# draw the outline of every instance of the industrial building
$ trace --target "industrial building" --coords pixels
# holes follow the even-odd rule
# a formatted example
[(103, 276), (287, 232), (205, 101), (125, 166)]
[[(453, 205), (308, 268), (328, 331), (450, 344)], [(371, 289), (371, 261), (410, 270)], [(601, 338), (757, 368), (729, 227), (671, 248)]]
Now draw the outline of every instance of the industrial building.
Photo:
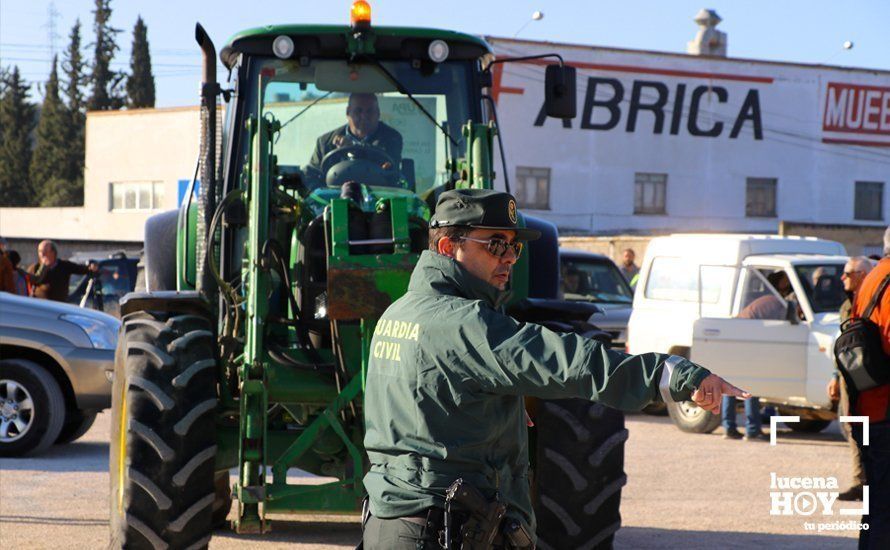
[[(517, 61), (495, 65), (491, 94), (496, 101), (506, 154), (507, 178), (499, 173), (498, 188), (508, 183), (524, 211), (554, 222), (571, 240), (573, 245), (614, 254), (616, 243), (632, 242), (642, 249), (650, 236), (674, 232), (738, 232), (818, 235), (843, 241), (851, 254), (880, 254), (882, 232), (890, 218), (890, 71), (727, 58), (727, 37), (715, 29), (717, 15), (706, 11), (695, 19), (702, 27), (685, 54), (486, 37), (500, 59), (556, 52), (577, 69), (578, 118), (564, 121), (543, 117), (543, 71), (548, 60)], [(139, 247), (145, 219), (154, 212), (177, 207), (195, 170), (198, 148), (199, 114), (197, 107), (87, 113), (85, 206), (66, 208), (0, 208), (0, 235), (28, 246), (45, 237), (60, 241), (64, 250)]]

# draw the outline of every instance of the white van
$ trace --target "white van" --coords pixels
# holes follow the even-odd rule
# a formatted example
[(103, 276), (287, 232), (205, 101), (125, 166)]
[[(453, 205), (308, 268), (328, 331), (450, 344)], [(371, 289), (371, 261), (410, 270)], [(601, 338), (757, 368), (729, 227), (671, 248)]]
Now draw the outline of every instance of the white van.
[[(848, 257), (842, 244), (808, 237), (720, 234), (677, 234), (653, 239), (648, 246), (636, 289), (628, 333), (628, 351), (635, 354), (653, 351), (684, 355), (759, 397), (762, 403), (776, 406), (782, 414), (801, 415), (801, 423), (789, 425), (795, 430), (820, 431), (835, 417), (825, 389), (834, 371), (832, 345), (840, 327), (838, 310), (845, 297), (840, 277)], [(668, 411), (675, 424), (684, 431), (707, 433), (718, 427), (721, 419), (689, 403), (668, 404)]]

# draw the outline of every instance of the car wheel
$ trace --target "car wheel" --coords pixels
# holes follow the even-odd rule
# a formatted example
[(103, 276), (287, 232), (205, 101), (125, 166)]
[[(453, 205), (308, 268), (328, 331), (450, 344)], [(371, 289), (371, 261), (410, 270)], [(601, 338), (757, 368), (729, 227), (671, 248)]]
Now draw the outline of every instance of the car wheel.
[(39, 364), (23, 359), (5, 359), (0, 362), (0, 456), (7, 457), (21, 456), (43, 452), (55, 442), (62, 428), (65, 416), (65, 401), (57, 381)]
[(90, 411), (72, 410), (67, 413), (66, 418), (61, 431), (55, 442), (56, 445), (68, 444), (75, 441), (87, 433), (94, 423), (97, 415), (97, 411)]
[(721, 417), (699, 407), (689, 400), (684, 402), (676, 402), (666, 403), (669, 416), (675, 425), (682, 431), (694, 433), (709, 433), (715, 430), (721, 424)]

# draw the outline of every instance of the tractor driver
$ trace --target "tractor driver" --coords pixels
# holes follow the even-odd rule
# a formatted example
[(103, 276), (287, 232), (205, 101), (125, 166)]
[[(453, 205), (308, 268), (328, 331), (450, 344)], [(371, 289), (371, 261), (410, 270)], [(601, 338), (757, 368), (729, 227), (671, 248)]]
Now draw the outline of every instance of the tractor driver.
[[(528, 443), (523, 395), (548, 399), (583, 398), (624, 410), (639, 410), (660, 396), (675, 401), (691, 400), (710, 412), (719, 413), (722, 395), (750, 396), (702, 367), (678, 356), (655, 353), (631, 355), (610, 349), (599, 342), (573, 334), (560, 334), (537, 324), (519, 322), (501, 311), (510, 289), (511, 272), (526, 242), (540, 237), (539, 231), (517, 226), (516, 203), (510, 194), (493, 190), (461, 189), (442, 192), (430, 222), (429, 249), (423, 252), (411, 276), (407, 293), (390, 305), (377, 323), (371, 345), (364, 404), (366, 433), (364, 441), (371, 467), (363, 481), (369, 496), (370, 517), (366, 517), (363, 539), (365, 550), (437, 549), (444, 534), (445, 489), (459, 478), (472, 485), (489, 501), (496, 499), (506, 506), (507, 527), (493, 523), (491, 529), (511, 528), (509, 548), (533, 548), (535, 523), (528, 480)], [(461, 532), (461, 520), (454, 517), (447, 534), (452, 538)], [(452, 548), (462, 547), (451, 538)]]
[[(339, 127), (320, 136), (317, 140), (316, 146), (309, 164), (316, 169), (321, 170), (322, 160), (326, 154), (341, 147), (354, 146), (370, 146), (383, 150), (395, 163), (395, 168), (399, 168), (403, 145), (403, 139), (400, 133), (388, 125), (380, 121), (380, 111), (377, 96), (372, 93), (354, 93), (349, 96), (346, 110), (347, 124)], [(389, 168), (388, 163), (384, 163), (383, 168)]]

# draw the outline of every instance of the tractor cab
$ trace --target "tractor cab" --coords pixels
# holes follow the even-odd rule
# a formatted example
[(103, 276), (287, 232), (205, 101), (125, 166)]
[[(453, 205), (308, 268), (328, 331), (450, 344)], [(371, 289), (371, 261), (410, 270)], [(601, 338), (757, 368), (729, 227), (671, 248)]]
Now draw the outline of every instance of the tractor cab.
[[(292, 26), (270, 27), (240, 33), (223, 49), (221, 57), (232, 72), (236, 102), (231, 106), (226, 127), (239, 126), (252, 117), (263, 118), (275, 126), (273, 145), (277, 174), (303, 196), (317, 190), (340, 189), (346, 182), (374, 188), (402, 189), (421, 196), (440, 186), (454, 186), (460, 179), (459, 165), (467, 161), (468, 137), (463, 130), (467, 124), (483, 124), (482, 63), (492, 58), (488, 46), (482, 39), (457, 33), (405, 28), (372, 28), (369, 21), (361, 29), (326, 26)], [(226, 133), (231, 143), (229, 173), (237, 173), (250, 145), (230, 129)]]

